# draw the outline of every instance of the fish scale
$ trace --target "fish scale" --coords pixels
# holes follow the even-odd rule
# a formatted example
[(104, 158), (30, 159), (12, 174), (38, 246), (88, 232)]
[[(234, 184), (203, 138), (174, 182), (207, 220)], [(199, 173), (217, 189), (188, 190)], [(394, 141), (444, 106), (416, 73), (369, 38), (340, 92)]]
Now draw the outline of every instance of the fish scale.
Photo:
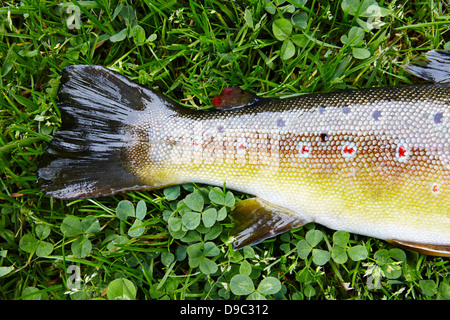
[[(236, 87), (227, 87), (212, 101), (217, 110), (199, 111), (185, 108), (104, 68), (93, 66), (74, 66), (65, 71), (60, 92), (63, 128), (46, 152), (40, 170), (42, 188), (52, 196), (71, 199), (106, 195), (128, 190), (160, 188), (176, 184), (194, 182), (220, 186), (251, 194), (256, 197), (238, 202), (232, 213), (235, 226), (233, 232), (235, 248), (249, 245), (310, 222), (316, 222), (331, 228), (384, 239), (425, 253), (444, 255), (450, 253), (450, 148), (449, 144), (450, 132), (450, 84), (446, 81), (423, 85), (348, 90), (336, 93), (310, 94), (288, 99), (263, 99)], [(65, 119), (80, 118), (78, 131), (92, 131), (87, 114), (92, 104), (118, 107), (114, 121), (109, 121), (94, 134), (106, 141), (95, 141), (97, 171), (102, 165), (108, 168), (110, 179), (92, 174), (77, 157), (75, 149), (60, 144), (69, 138), (74, 141), (74, 134), (64, 128)], [(75, 94), (79, 87), (88, 86), (91, 97), (77, 98)], [(86, 154), (95, 149), (80, 138), (78, 142)], [(426, 65), (429, 81), (434, 59), (432, 52)], [(410, 71), (420, 76), (424, 66), (418, 69), (413, 66)], [(449, 52), (441, 52), (438, 59), (448, 59)], [(102, 86), (97, 95), (93, 94), (96, 86)], [(106, 148), (100, 153), (98, 148), (103, 142)], [(139, 95), (131, 95), (131, 89), (139, 91)], [(448, 72), (450, 80), (450, 66), (443, 70)]]
[[(449, 188), (448, 181), (450, 171), (445, 162), (448, 157), (448, 100), (450, 87), (427, 85), (418, 87), (398, 87), (393, 95), (392, 88), (379, 88), (331, 94), (316, 95), (284, 100), (264, 100), (250, 107), (221, 112), (196, 112), (189, 115), (182, 134), (178, 134), (177, 113), (155, 118), (151, 112), (144, 113), (134, 126), (140, 127), (142, 132), (149, 132), (150, 140), (134, 136), (131, 140), (142, 141), (151, 151), (145, 155), (147, 165), (143, 165), (141, 157), (134, 157), (133, 152), (127, 155), (131, 170), (145, 182), (151, 184), (156, 171), (171, 179), (170, 183), (198, 182), (220, 186), (226, 183), (228, 188), (249, 193), (295, 212), (306, 222), (314, 221), (334, 229), (351, 231), (384, 239), (395, 238), (421, 242), (450, 242)], [(158, 121), (163, 122), (166, 130), (152, 130), (153, 124)], [(443, 114), (442, 120), (436, 123), (435, 114)], [(382, 114), (374, 119), (373, 114), (378, 111)], [(308, 152), (301, 152), (306, 145)], [(324, 133), (327, 137), (326, 141), (321, 137)]]

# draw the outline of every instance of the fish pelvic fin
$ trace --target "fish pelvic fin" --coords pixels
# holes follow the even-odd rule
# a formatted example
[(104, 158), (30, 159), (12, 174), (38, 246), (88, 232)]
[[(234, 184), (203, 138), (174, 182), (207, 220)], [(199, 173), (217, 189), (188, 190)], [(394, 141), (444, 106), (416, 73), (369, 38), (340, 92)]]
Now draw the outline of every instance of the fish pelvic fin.
[(439, 83), (450, 83), (450, 50), (433, 50), (428, 52), (413, 60), (411, 64), (404, 66), (404, 69), (410, 73), (416, 76), (432, 82)]
[(127, 126), (127, 122), (136, 117), (136, 113), (149, 107), (162, 108), (175, 105), (171, 100), (148, 89), (132, 82), (123, 76), (103, 67), (86, 65), (74, 65), (65, 68), (62, 72), (60, 88), (58, 94), (58, 107), (61, 113), (62, 123), (51, 142), (47, 146), (41, 159), (38, 172), (38, 183), (41, 189), (48, 195), (56, 198), (67, 199), (90, 198), (111, 195), (119, 192), (147, 188), (151, 187), (125, 168), (122, 157), (123, 149), (127, 141), (124, 132)]
[(427, 255), (435, 256), (450, 257), (450, 245), (438, 245), (418, 243), (400, 240), (392, 239), (387, 239), (387, 242), (400, 247), (418, 252), (419, 253)]
[(266, 239), (270, 238), (294, 228), (300, 227), (309, 222), (300, 218), (292, 211), (283, 207), (273, 204), (260, 198), (252, 198), (239, 201), (233, 209), (231, 215), (233, 222), (233, 227), (230, 234), (233, 239), (233, 249), (237, 250), (249, 245), (254, 245)]

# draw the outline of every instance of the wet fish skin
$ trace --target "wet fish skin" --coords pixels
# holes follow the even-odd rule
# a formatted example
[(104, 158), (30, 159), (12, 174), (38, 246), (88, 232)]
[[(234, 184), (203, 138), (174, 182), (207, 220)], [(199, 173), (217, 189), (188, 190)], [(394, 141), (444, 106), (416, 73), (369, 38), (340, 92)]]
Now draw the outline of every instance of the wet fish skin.
[(219, 186), (226, 182), (228, 188), (252, 194), (269, 202), (295, 212), (306, 222), (316, 222), (330, 227), (385, 239), (399, 239), (429, 243), (446, 243), (450, 241), (449, 186), (448, 123), (443, 119), (448, 117), (448, 100), (450, 86), (428, 85), (419, 87), (381, 88), (345, 92), (334, 94), (310, 95), (293, 99), (267, 101), (253, 106), (220, 113), (194, 113), (184, 116), (181, 127), (177, 115), (161, 118), (148, 113), (133, 125), (149, 135), (144, 138), (138, 134), (129, 138), (137, 144), (126, 149), (126, 161), (129, 165), (129, 170), (147, 184), (159, 183), (157, 187), (194, 181)]
[[(60, 106), (63, 117), (63, 126), (47, 149), (39, 173), (43, 189), (50, 195), (61, 198), (72, 198), (100, 196), (128, 190), (161, 188), (169, 185), (193, 182), (221, 186), (255, 195), (256, 199), (245, 200), (238, 204), (233, 213), (236, 227), (233, 231), (236, 248), (256, 243), (266, 238), (310, 222), (316, 222), (332, 228), (389, 240), (428, 253), (442, 255), (450, 253), (450, 191), (449, 187), (450, 163), (450, 85), (444, 75), (450, 73), (449, 63), (439, 63), (439, 82), (426, 85), (351, 90), (335, 93), (313, 94), (287, 99), (261, 99), (246, 93), (235, 100), (235, 91), (226, 88), (219, 99), (212, 100), (218, 110), (202, 111), (189, 110), (104, 68), (93, 66), (73, 66), (65, 71), (60, 92)], [(431, 81), (435, 64), (424, 63), (409, 70), (419, 76), (427, 68), (426, 78)], [(449, 53), (441, 53), (436, 56), (445, 62)], [(233, 102), (227, 102), (226, 92), (231, 92)]]

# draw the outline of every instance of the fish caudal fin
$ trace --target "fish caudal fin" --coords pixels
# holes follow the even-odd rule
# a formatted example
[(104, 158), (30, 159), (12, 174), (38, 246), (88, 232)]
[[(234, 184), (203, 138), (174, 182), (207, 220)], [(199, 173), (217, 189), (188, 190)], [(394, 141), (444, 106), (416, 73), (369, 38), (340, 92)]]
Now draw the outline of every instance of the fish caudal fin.
[(127, 120), (133, 112), (155, 99), (164, 99), (150, 90), (136, 84), (118, 74), (100, 66), (75, 65), (65, 68), (62, 73), (60, 89), (58, 93), (58, 107), (61, 113), (62, 125), (45, 150), (40, 163), (38, 174), (40, 187), (47, 194), (55, 198), (70, 199), (104, 196), (122, 191), (140, 189), (147, 187), (137, 177), (127, 171), (122, 164), (121, 155), (125, 137), (123, 131), (126, 126)]
[(233, 227), (231, 231), (231, 235), (233, 239), (233, 248), (236, 250), (248, 245), (254, 245), (266, 239), (270, 238), (294, 228), (300, 227), (309, 222), (301, 219), (293, 212), (287, 209), (264, 200), (260, 198), (252, 198), (239, 201), (231, 213), (233, 223)]
[(441, 83), (450, 83), (450, 50), (433, 50), (426, 53), (418, 58), (414, 60), (410, 64), (403, 67), (410, 73), (416, 76), (432, 82)]

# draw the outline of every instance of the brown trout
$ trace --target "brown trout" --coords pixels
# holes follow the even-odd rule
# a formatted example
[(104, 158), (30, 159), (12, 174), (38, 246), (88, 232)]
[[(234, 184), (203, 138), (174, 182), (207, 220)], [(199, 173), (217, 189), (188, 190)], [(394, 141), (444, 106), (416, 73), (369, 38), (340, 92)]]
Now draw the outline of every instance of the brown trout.
[(100, 66), (74, 65), (63, 69), (58, 104), (62, 117), (62, 125), (46, 149), (38, 172), (42, 190), (52, 197), (66, 199), (106, 196), (130, 190), (149, 190), (191, 182), (225, 187), (256, 196), (237, 203), (232, 212), (234, 247), (240, 248), (314, 221), (330, 228), (382, 239), (426, 254), (450, 255), (450, 51), (432, 51), (416, 63), (405, 67), (410, 72), (434, 83), (421, 85), (375, 88), (328, 93), (311, 94), (285, 99), (260, 98), (236, 87), (226, 87), (212, 102), (216, 109), (204, 111), (185, 108), (162, 95), (130, 81), (123, 76)]

